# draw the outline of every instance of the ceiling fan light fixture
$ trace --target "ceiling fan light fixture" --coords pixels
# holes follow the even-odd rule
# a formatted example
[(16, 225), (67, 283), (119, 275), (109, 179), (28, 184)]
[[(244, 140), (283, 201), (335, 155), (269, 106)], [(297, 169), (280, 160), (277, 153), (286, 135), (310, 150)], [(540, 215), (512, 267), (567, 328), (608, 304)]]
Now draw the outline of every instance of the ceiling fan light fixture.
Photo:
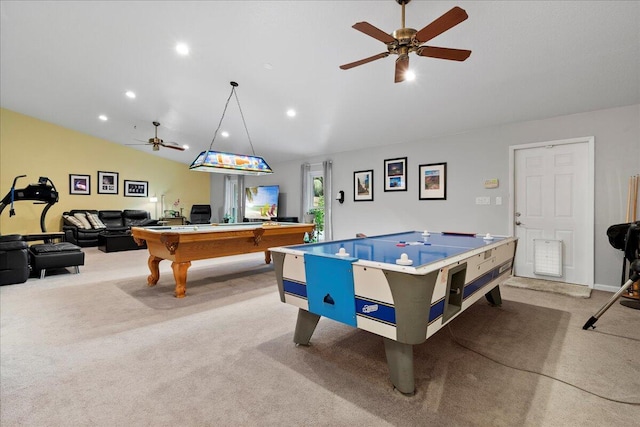
[[(262, 157), (256, 155), (255, 152), (235, 89), (239, 84), (231, 80), (230, 84), (232, 87), (217, 128), (214, 133), (209, 149), (200, 153), (192, 163), (189, 168), (190, 170), (214, 173), (246, 175), (264, 175), (273, 173), (272, 169)], [(252, 155), (238, 154), (218, 151), (212, 149), (213, 144), (224, 119), (229, 101), (233, 95), (235, 95), (244, 127), (252, 150)], [(223, 137), (225, 132), (222, 132)]]

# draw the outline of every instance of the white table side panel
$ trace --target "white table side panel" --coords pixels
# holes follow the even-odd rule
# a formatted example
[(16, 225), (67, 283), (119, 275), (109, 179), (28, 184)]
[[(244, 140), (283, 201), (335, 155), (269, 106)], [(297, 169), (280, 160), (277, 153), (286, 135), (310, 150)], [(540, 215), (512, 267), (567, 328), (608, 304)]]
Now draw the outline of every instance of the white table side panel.
[(283, 267), (283, 278), (295, 281), (301, 283), (306, 283), (306, 277), (305, 270), (304, 257), (300, 255), (289, 254), (287, 253), (284, 260)]
[(396, 327), (388, 324), (373, 320), (360, 316), (356, 316), (356, 320), (357, 328), (371, 332), (376, 334), (393, 340), (397, 340)]
[(358, 296), (393, 305), (394, 302), (389, 284), (383, 271), (375, 268), (353, 265), (354, 289), (355, 295)]
[(287, 303), (298, 307), (308, 311), (308, 301), (305, 299), (289, 294), (285, 293), (285, 303)]

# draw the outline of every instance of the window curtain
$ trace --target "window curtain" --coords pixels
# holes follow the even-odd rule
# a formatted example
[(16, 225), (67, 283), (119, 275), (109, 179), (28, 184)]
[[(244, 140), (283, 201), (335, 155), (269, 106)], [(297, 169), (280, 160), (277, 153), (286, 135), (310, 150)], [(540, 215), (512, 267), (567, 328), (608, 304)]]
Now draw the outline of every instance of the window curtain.
[(333, 198), (332, 175), (332, 160), (323, 161), (323, 187), (325, 208), (324, 206), (325, 213), (324, 218), (324, 240), (329, 241), (333, 240), (332, 225), (332, 205), (334, 197)]
[(243, 175), (237, 175), (237, 209), (236, 215), (235, 222), (244, 222), (245, 204), (245, 180)]
[(305, 214), (307, 214), (307, 209), (309, 198), (309, 175), (311, 167), (310, 163), (303, 163), (301, 166), (301, 200), (299, 220), (302, 222), (306, 222), (305, 218)]

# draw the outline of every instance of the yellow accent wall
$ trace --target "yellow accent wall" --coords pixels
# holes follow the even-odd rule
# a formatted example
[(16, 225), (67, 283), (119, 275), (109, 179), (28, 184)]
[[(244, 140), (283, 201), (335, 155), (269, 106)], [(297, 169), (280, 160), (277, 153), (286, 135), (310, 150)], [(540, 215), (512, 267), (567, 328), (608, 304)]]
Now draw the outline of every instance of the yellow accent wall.
[[(47, 212), (45, 224), (47, 231), (61, 231), (61, 216), (63, 212), (75, 209), (141, 209), (149, 211), (152, 217), (156, 218), (156, 205), (148, 198), (154, 195), (158, 196), (157, 211), (159, 217), (162, 213), (161, 194), (165, 195), (165, 209), (173, 209), (173, 203), (179, 199), (179, 205), (187, 218), (192, 204), (210, 204), (210, 174), (190, 172), (186, 164), (169, 160), (112, 142), (65, 128), (5, 109), (0, 109), (0, 200), (10, 191), (14, 178), (19, 175), (28, 175), (18, 180), (16, 188), (24, 188), (29, 184), (37, 183), (39, 176), (49, 177), (59, 193), (59, 201)], [(26, 234), (40, 232), (40, 216), (45, 205), (22, 201), (14, 204), (15, 216), (9, 217), (10, 207), (6, 207), (0, 216), (0, 234)], [(119, 190), (117, 195), (98, 194), (97, 171), (119, 172)], [(69, 189), (69, 174), (90, 175), (90, 195), (71, 195)], [(124, 197), (124, 179), (148, 182), (148, 197)]]

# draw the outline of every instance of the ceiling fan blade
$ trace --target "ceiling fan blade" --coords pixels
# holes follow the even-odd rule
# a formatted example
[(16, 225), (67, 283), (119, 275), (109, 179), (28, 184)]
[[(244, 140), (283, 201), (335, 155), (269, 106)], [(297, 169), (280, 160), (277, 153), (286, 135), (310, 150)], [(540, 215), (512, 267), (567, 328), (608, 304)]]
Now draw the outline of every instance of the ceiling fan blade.
[(409, 67), (409, 59), (408, 55), (401, 55), (396, 59), (395, 74), (395, 83), (403, 82), (405, 79), (405, 74)]
[(346, 64), (340, 66), (339, 68), (343, 70), (345, 70), (361, 65), (365, 64), (369, 62), (389, 56), (389, 52), (384, 52), (379, 54), (378, 54), (361, 60)]
[(166, 148), (169, 148), (181, 151), (183, 151), (186, 149), (176, 143), (161, 143), (158, 145), (160, 145)]
[(397, 42), (397, 40), (389, 34), (366, 22), (358, 22), (351, 27), (366, 34), (386, 44)]
[(442, 59), (460, 61), (464, 61), (470, 56), (471, 52), (470, 50), (466, 50), (458, 49), (435, 47), (428, 46), (419, 47), (416, 51), (416, 54), (420, 56), (437, 58)]
[(456, 6), (435, 20), (415, 34), (415, 39), (421, 43), (424, 43), (439, 35), (462, 22), (468, 18), (466, 11)]

